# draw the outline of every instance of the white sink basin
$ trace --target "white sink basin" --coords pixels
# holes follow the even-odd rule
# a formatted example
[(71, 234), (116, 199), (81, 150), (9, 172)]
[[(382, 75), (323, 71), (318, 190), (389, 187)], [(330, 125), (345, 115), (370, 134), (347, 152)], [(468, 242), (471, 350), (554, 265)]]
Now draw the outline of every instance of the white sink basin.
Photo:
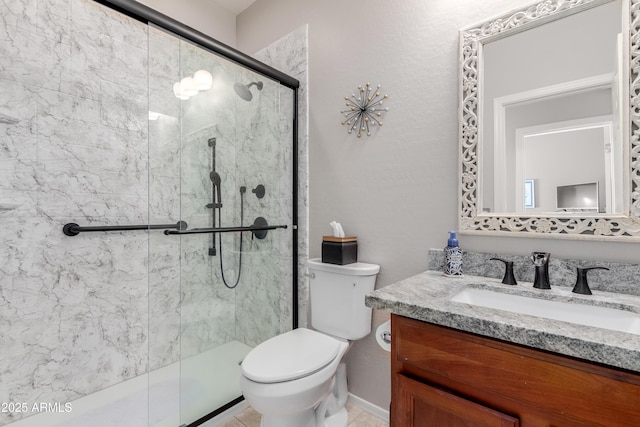
[(577, 324), (596, 327), (640, 335), (640, 315), (629, 311), (604, 307), (536, 298), (491, 291), (483, 289), (467, 288), (452, 297), (451, 301), (479, 306), (516, 313), (535, 316)]

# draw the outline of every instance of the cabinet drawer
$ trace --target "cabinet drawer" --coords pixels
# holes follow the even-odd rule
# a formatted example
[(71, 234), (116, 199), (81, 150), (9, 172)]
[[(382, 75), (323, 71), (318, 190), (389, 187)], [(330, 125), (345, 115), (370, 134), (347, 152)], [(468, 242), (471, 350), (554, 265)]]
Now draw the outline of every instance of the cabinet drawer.
[(392, 355), (394, 372), (422, 379), (490, 406), (519, 416), (522, 425), (526, 425), (524, 413), (530, 413), (547, 420), (562, 420), (567, 425), (640, 426), (640, 376), (627, 372), (495, 340), (393, 315), (392, 319), (393, 339)]
[(438, 388), (398, 375), (398, 392), (397, 410), (400, 418), (399, 425), (404, 426), (426, 427), (431, 426), (436, 427), (445, 426), (468, 427), (519, 427), (518, 419), (460, 397)]

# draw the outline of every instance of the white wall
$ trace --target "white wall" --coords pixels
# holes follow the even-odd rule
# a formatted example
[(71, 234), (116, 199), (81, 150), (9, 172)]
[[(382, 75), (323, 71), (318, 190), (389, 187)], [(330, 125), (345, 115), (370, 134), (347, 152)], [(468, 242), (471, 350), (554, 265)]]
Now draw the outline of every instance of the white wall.
[(135, 0), (157, 11), (189, 26), (215, 39), (232, 47), (236, 46), (236, 22), (234, 14), (210, 1), (206, 0)]
[[(378, 288), (425, 270), (428, 248), (446, 246), (447, 230), (456, 229), (458, 152), (457, 138), (458, 126), (458, 29), (532, 2), (528, 0), (429, 0), (405, 0), (391, 3), (383, 0), (259, 0), (237, 18), (237, 47), (243, 52), (253, 52), (306, 23), (309, 27), (310, 171), (310, 256), (319, 256), (321, 236), (330, 232), (330, 220), (341, 221), (347, 233), (359, 236), (359, 260), (382, 264)], [(462, 234), (459, 241), (464, 249), (528, 255), (533, 250), (548, 250), (555, 257), (640, 262), (639, 244), (589, 242), (565, 240), (467, 236)], [(349, 373), (350, 389), (355, 394), (382, 407), (389, 404), (389, 354), (381, 351), (371, 336), (357, 343), (350, 354)], [(382, 90), (390, 95), (384, 125), (370, 137), (357, 138), (340, 125), (343, 98), (364, 82), (383, 85)], [(374, 327), (386, 319), (386, 313), (375, 313)]]
[[(521, 148), (522, 152), (521, 157), (523, 176), (527, 179), (535, 179), (535, 208), (529, 209), (523, 209), (523, 200), (516, 201), (519, 211), (528, 214), (535, 212), (557, 212), (557, 186), (598, 182), (600, 196), (599, 205), (603, 210), (605, 206), (604, 192), (605, 188), (605, 133), (602, 128), (578, 129), (572, 132), (555, 133), (525, 137)], [(570, 165), (580, 165), (579, 170), (573, 170)]]

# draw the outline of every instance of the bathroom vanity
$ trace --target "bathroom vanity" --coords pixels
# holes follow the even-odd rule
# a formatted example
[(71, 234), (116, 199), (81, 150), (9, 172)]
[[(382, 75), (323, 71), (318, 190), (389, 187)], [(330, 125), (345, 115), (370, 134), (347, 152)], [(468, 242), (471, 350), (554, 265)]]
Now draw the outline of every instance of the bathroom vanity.
[[(367, 306), (392, 312), (392, 338), (391, 361), (392, 387), (391, 422), (394, 427), (437, 425), (487, 426), (640, 426), (640, 338), (635, 321), (640, 322), (640, 297), (596, 291), (591, 297), (571, 294), (571, 288), (557, 287), (542, 291), (533, 289), (531, 283), (522, 283), (516, 286), (502, 285), (498, 279), (473, 276), (451, 279), (436, 271), (428, 271), (378, 290), (367, 296)], [(514, 311), (487, 307), (472, 299), (464, 302), (458, 297), (470, 289), (486, 292), (500, 300), (501, 295), (524, 297), (534, 305), (539, 301), (553, 301), (592, 311), (597, 322), (601, 322), (596, 311), (604, 307), (632, 316), (630, 324), (613, 331), (618, 325), (607, 325), (608, 329), (544, 317), (545, 312), (534, 316)]]
[[(640, 176), (640, 158), (637, 139), (630, 137), (640, 125), (640, 116), (629, 113), (638, 109), (640, 81), (634, 66), (640, 56), (638, 0), (591, 0), (576, 2), (553, 1), (530, 4), (460, 31), (458, 231), (462, 234), (640, 242), (640, 192), (631, 190)], [(493, 254), (464, 258), (465, 277), (447, 278), (441, 273), (443, 253), (430, 254), (430, 270), (375, 291), (366, 298), (367, 306), (392, 313), (391, 373), (392, 377), (391, 420), (393, 427), (418, 426), (640, 426), (640, 266), (597, 263), (610, 269), (605, 278), (598, 275), (594, 295), (577, 295), (570, 291), (576, 280), (576, 268), (593, 267), (584, 261), (551, 259), (551, 280), (537, 281), (530, 261), (516, 262), (518, 285), (503, 285), (494, 273)], [(529, 149), (524, 141), (532, 135), (570, 136), (574, 130), (590, 128), (587, 122), (600, 120), (599, 106), (606, 108), (605, 125), (622, 129), (612, 140), (613, 148), (602, 162), (603, 150), (597, 149), (597, 165), (613, 164), (601, 174), (585, 164), (584, 144), (571, 148), (570, 138), (554, 140), (544, 154), (538, 139)], [(598, 204), (591, 210), (566, 205), (561, 196), (567, 184), (587, 184)], [(608, 58), (617, 55), (616, 70), (597, 71), (581, 59)], [(579, 100), (573, 95), (592, 96), (594, 87), (604, 90), (603, 105), (593, 98)], [(579, 162), (566, 162), (577, 151), (582, 155)], [(572, 41), (566, 34), (581, 34), (580, 44)], [(629, 157), (630, 168), (620, 167), (625, 156)], [(533, 280), (545, 289), (533, 289)], [(536, 47), (545, 45), (554, 48), (547, 51)]]

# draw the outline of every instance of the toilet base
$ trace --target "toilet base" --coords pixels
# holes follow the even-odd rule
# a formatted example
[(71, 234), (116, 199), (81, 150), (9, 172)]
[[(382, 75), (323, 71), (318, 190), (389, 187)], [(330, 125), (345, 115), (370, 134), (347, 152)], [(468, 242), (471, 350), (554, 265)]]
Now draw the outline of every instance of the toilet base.
[(325, 418), (324, 422), (323, 427), (347, 427), (348, 421), (348, 414), (346, 408), (343, 408), (335, 414), (329, 417)]

